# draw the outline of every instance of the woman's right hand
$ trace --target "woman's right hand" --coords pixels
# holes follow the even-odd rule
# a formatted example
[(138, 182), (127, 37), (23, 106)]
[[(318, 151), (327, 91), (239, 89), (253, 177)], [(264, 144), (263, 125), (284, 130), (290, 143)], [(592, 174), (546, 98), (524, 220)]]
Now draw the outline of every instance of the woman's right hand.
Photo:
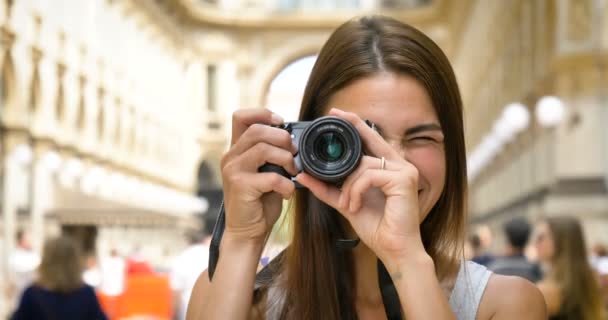
[(284, 122), (279, 116), (265, 109), (244, 109), (234, 112), (232, 120), (232, 134), (231, 147), (223, 157), (221, 163), (221, 170), (223, 179), (224, 199), (226, 218), (225, 236), (229, 236), (240, 240), (263, 243), (280, 214), (282, 206), (282, 199), (289, 199), (295, 190), (295, 184), (288, 178), (273, 172), (258, 172), (258, 168), (267, 163), (274, 164), (283, 167), (292, 177), (297, 174), (293, 158), (297, 150), (288, 132), (269, 125), (279, 125)]

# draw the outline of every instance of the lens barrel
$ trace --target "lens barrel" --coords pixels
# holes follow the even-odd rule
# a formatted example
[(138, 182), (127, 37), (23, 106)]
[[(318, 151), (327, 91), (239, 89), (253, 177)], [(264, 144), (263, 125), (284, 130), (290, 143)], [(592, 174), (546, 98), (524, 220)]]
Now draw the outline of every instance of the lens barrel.
[(304, 171), (321, 180), (331, 183), (341, 183), (358, 165), (362, 155), (362, 143), (361, 138), (357, 130), (348, 122), (340, 118), (329, 116), (316, 119), (303, 132), (299, 144), (300, 156)]

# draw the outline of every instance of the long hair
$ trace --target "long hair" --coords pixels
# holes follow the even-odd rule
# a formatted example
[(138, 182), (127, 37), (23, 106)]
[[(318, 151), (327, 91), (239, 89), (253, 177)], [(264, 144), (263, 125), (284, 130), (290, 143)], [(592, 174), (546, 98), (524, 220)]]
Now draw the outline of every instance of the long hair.
[[(301, 121), (308, 121), (322, 116), (333, 94), (357, 80), (383, 72), (389, 72), (412, 76), (426, 89), (431, 99), (445, 137), (446, 184), (439, 199), (421, 225), (422, 240), (426, 250), (435, 262), (437, 274), (440, 279), (453, 270), (462, 254), (467, 186), (462, 104), (455, 76), (448, 60), (440, 48), (430, 39), (415, 28), (390, 18), (379, 16), (370, 16), (351, 20), (338, 27), (324, 45), (313, 68), (304, 93), (299, 117)], [(295, 198), (295, 210), (293, 218), (293, 238), (287, 251), (283, 267), (285, 297), (280, 318), (289, 319), (357, 319), (354, 303), (354, 286), (353, 258), (350, 252), (336, 248), (336, 240), (343, 237), (343, 233), (340, 215), (306, 190), (297, 190)]]
[(597, 279), (589, 263), (582, 228), (578, 220), (573, 217), (564, 216), (560, 217), (548, 217), (546, 221), (552, 235), (555, 251), (554, 255), (551, 260), (552, 264), (550, 276), (557, 282), (561, 295), (561, 305), (560, 314), (569, 319), (579, 319), (583, 320), (602, 319), (603, 311), (602, 297)]
[(82, 286), (83, 285), (82, 274), (83, 267), (80, 253), (78, 248), (73, 239), (65, 236), (61, 236), (48, 240), (44, 245), (41, 263), (38, 269), (38, 278), (37, 283), (48, 290), (59, 292), (70, 292)]

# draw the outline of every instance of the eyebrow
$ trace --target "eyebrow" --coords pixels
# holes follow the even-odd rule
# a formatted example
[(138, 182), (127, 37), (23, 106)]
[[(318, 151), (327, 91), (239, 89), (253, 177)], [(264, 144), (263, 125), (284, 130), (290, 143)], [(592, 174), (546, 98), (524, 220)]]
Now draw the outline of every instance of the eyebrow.
[[(435, 123), (425, 123), (427, 124), (422, 124), (409, 128), (405, 131), (405, 136), (416, 134), (421, 132), (430, 131), (439, 131), (443, 133), (441, 126)], [(382, 134), (383, 131), (380, 125), (370, 121), (370, 126), (372, 129), (380, 134)], [(365, 120), (368, 121), (370, 120)]]
[(405, 135), (407, 136), (426, 131), (442, 131), (442, 129), (438, 124), (434, 123), (429, 123), (427, 124), (421, 124), (410, 128), (405, 131)]

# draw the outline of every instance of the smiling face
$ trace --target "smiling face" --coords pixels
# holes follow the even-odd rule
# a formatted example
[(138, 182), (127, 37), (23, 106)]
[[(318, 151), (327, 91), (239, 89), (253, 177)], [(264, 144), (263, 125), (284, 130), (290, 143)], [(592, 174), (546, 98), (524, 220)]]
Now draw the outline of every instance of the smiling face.
[(386, 142), (419, 170), (418, 186), (420, 213), (420, 223), (427, 216), (440, 197), (445, 185), (446, 169), (444, 143), (444, 137), (434, 108), (427, 92), (423, 86), (411, 76), (385, 72), (358, 80), (335, 93), (330, 99), (326, 109), (335, 107), (344, 111), (356, 113), (363, 119), (367, 119), (374, 123)]

